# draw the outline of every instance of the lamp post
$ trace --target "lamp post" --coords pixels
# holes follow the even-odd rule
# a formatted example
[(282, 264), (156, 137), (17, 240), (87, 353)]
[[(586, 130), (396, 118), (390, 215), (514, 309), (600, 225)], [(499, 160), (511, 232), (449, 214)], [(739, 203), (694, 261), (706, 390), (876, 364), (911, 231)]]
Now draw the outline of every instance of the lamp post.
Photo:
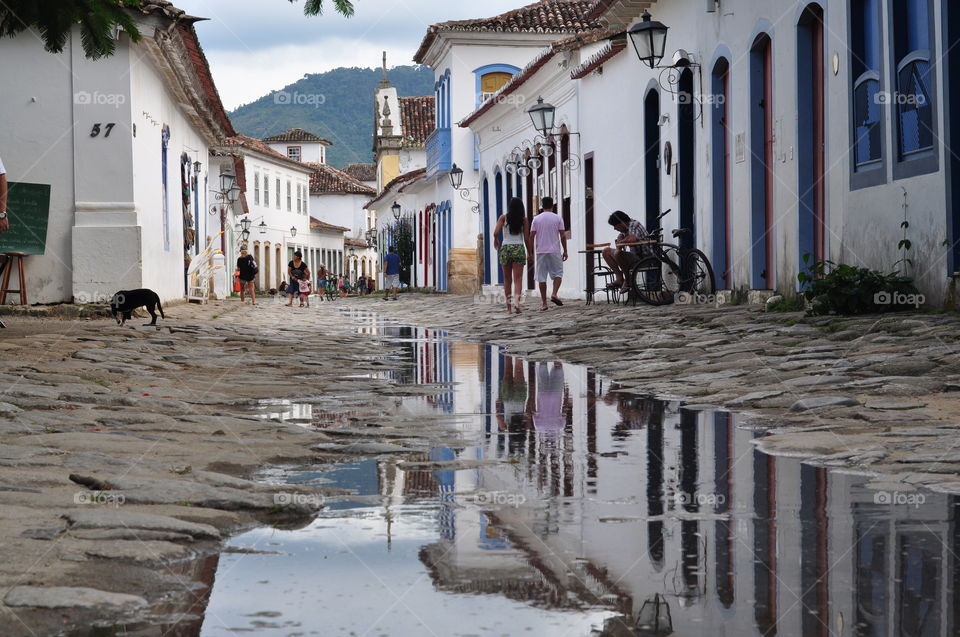
[(656, 68), (664, 56), (668, 27), (657, 21), (651, 21), (651, 15), (648, 11), (644, 11), (641, 22), (633, 26), (628, 33), (637, 54), (641, 61), (646, 64), (652, 69)]
[(297, 229), (294, 225), (290, 230), (291, 237), (296, 237), (297, 233)]
[(400, 221), (401, 213), (402, 208), (399, 203), (395, 201), (391, 208), (392, 214), (396, 222)]
[(532, 107), (528, 111), (535, 128), (539, 133), (545, 137), (551, 136), (555, 121), (556, 109), (552, 104), (544, 102), (543, 98), (539, 97), (537, 103)]
[(227, 205), (231, 206), (239, 199), (241, 192), (234, 175), (229, 173), (220, 173), (220, 190), (215, 192), (215, 200), (220, 203), (211, 207), (211, 214), (215, 214), (219, 212), (220, 219), (221, 241), (221, 252), (226, 256), (226, 219)]

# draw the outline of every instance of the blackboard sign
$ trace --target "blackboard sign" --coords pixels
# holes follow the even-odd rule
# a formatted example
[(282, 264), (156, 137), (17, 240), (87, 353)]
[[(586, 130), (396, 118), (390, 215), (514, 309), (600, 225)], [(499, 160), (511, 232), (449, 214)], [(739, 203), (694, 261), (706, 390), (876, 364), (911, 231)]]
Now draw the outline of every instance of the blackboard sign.
[(51, 185), (41, 184), (10, 182), (7, 208), (8, 212), (9, 230), (0, 234), (0, 252), (22, 252), (27, 254), (42, 255), (45, 250), (49, 212)]

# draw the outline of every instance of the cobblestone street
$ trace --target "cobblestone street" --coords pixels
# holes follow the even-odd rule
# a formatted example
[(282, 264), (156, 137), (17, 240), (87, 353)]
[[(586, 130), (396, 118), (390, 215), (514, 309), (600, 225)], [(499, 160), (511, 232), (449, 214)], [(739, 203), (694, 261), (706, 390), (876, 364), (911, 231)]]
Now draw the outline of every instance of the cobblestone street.
[[(761, 447), (775, 453), (797, 455), (830, 466), (863, 469), (951, 493), (960, 493), (960, 318), (951, 315), (902, 313), (853, 318), (825, 317), (805, 318), (802, 312), (768, 313), (757, 307), (674, 306), (661, 308), (600, 304), (585, 306), (580, 300), (540, 313), (538, 300), (528, 299), (523, 315), (507, 316), (495, 298), (477, 297), (472, 302), (439, 296), (419, 296), (400, 303), (377, 303), (375, 309), (405, 322), (449, 330), (464, 338), (500, 344), (513, 353), (534, 360), (562, 360), (589, 366), (637, 394), (683, 400), (689, 409), (721, 407), (749, 415), (749, 425), (769, 432)], [(368, 301), (355, 301), (350, 307), (368, 307)]]
[[(222, 613), (223, 593), (211, 593), (227, 559), (270, 554), (262, 545), (222, 544), (229, 538), (261, 528), (300, 529), (340, 499), (389, 505), (395, 476), (405, 471), (430, 485), (440, 474), (512, 466), (518, 459), (477, 453), (473, 461), (433, 452), (482, 445), (482, 429), (463, 425), (462, 411), (418, 411), (400, 405), (454, 391), (478, 391), (463, 379), (410, 376), (411, 362), (395, 350), (399, 342), (445, 343), (432, 334), (499, 347), (500, 356), (578, 366), (610, 379), (622, 405), (649, 397), (682, 405), (686, 414), (734, 412), (738, 429), (769, 433), (755, 443), (766, 452), (804, 458), (819, 466), (868, 472), (865, 488), (909, 492), (918, 487), (946, 494), (960, 493), (960, 368), (957, 317), (934, 314), (891, 315), (851, 319), (805, 319), (798, 313), (766, 313), (750, 307), (674, 307), (657, 309), (571, 302), (542, 313), (528, 300), (525, 314), (508, 317), (496, 303), (436, 295), (402, 294), (398, 303), (357, 297), (289, 309), (267, 297), (256, 309), (233, 301), (171, 307), (156, 329), (136, 320), (121, 329), (111, 320), (64, 320), (5, 316), (0, 431), (0, 608), (1, 635), (89, 634), (77, 631), (95, 622), (172, 627), (183, 635), (206, 634), (203, 614)], [(377, 457), (377, 489), (314, 480), (286, 485), (270, 476), (280, 468), (344, 466)], [(658, 517), (634, 517), (613, 499), (596, 519), (608, 523)], [(501, 510), (492, 520), (514, 531), (536, 527)], [(426, 328), (426, 337), (379, 327), (385, 319), (390, 325)], [(443, 556), (420, 554), (420, 560), (436, 569)], [(626, 486), (621, 498), (638, 499), (641, 487)], [(615, 458), (623, 452), (594, 451), (590, 456)], [(515, 498), (522, 492), (513, 487), (497, 492)], [(320, 530), (344, 524), (336, 517)]]

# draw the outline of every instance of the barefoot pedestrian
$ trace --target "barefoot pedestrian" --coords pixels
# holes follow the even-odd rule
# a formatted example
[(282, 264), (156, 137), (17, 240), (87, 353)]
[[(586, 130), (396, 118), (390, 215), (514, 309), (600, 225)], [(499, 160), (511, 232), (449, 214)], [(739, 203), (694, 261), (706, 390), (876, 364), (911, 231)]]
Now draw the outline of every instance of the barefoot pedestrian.
[(543, 197), (542, 202), (542, 210), (533, 220), (530, 229), (536, 252), (536, 277), (538, 282), (542, 300), (541, 311), (547, 311), (547, 278), (552, 278), (552, 293), (549, 300), (559, 306), (564, 305), (558, 296), (563, 274), (563, 262), (568, 259), (566, 234), (563, 219), (554, 212), (554, 203), (552, 197)]
[(248, 293), (251, 299), (251, 304), (256, 305), (255, 287), (254, 282), (258, 273), (258, 266), (253, 256), (249, 254), (246, 246), (243, 246), (237, 261), (237, 269), (239, 273), (241, 303), (245, 302), (245, 293)]
[[(495, 238), (494, 247), (498, 252), (500, 265), (503, 271), (507, 313), (521, 313), (522, 279), (524, 264), (532, 263), (534, 254), (529, 224), (526, 218), (524, 206), (520, 198), (515, 197), (510, 200), (507, 213), (498, 219), (494, 233)], [(501, 230), (503, 239), (499, 239)]]

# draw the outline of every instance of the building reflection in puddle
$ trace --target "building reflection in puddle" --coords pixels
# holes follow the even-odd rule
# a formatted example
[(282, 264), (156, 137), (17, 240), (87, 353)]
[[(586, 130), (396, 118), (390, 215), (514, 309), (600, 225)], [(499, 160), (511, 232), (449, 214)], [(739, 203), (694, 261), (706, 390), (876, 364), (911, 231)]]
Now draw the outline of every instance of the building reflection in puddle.
[[(303, 575), (289, 574), (288, 588), (338, 594), (338, 603), (363, 609), (353, 613), (328, 606), (288, 611), (310, 627), (314, 619), (331, 632), (366, 629), (365, 614), (381, 615), (391, 634), (429, 634), (442, 627), (446, 634), (503, 634), (476, 617), (492, 617), (527, 634), (555, 634), (561, 624), (582, 635), (585, 622), (599, 635), (661, 635), (944, 636), (957, 634), (960, 533), (955, 522), (956, 497), (918, 492), (912, 500), (867, 488), (867, 476), (838, 473), (757, 452), (754, 431), (740, 427), (735, 414), (685, 409), (680, 403), (652, 400), (625, 393), (585, 367), (513, 357), (492, 346), (450, 341), (445, 333), (386, 324), (371, 317), (367, 333), (387, 339), (406, 364), (389, 377), (396, 383), (437, 384), (437, 395), (400, 398), (394, 408), (408, 417), (445, 415), (466, 441), (463, 446), (432, 449), (412, 461), (485, 461), (433, 470), (429, 465), (406, 471), (396, 457), (348, 464), (325, 473), (330, 485), (356, 489), (368, 499), (332, 504), (315, 524), (292, 535), (256, 531), (231, 541), (242, 544), (266, 537), (291, 555), (306, 545), (324, 557), (315, 563), (303, 561)], [(431, 615), (420, 623), (388, 612), (391, 602), (366, 595), (373, 581), (401, 565), (412, 591), (403, 600)], [(245, 581), (271, 569), (269, 556), (254, 564), (230, 560), (237, 581), (221, 580), (210, 605), (221, 616), (232, 616), (226, 605), (245, 590)], [(348, 545), (364, 562), (329, 562)], [(287, 478), (291, 481), (319, 476), (314, 472)], [(204, 634), (214, 634), (215, 624), (204, 624)]]
[(924, 492), (922, 505), (911, 506), (885, 502), (885, 493), (866, 488), (867, 477), (841, 474), (755, 451), (755, 432), (737, 427), (737, 417), (730, 413), (686, 410), (681, 405), (624, 394), (582, 367), (553, 362), (531, 362), (503, 354), (495, 347), (456, 343), (438, 349), (423, 341), (414, 351), (418, 370), (435, 370), (438, 378), (457, 378), (445, 408), (458, 413), (477, 413), (484, 433), (481, 446), (433, 451), (431, 460), (498, 459), (511, 462), (458, 471), (410, 472), (419, 485), (431, 484), (441, 502), (441, 541), (420, 552), (437, 586), (452, 591), (495, 592), (554, 607), (613, 605), (622, 616), (608, 621), (607, 634), (636, 634), (638, 624), (655, 631), (651, 617), (670, 623), (670, 630), (685, 635), (720, 633), (734, 635), (955, 635), (958, 535), (954, 521), (955, 498)]

